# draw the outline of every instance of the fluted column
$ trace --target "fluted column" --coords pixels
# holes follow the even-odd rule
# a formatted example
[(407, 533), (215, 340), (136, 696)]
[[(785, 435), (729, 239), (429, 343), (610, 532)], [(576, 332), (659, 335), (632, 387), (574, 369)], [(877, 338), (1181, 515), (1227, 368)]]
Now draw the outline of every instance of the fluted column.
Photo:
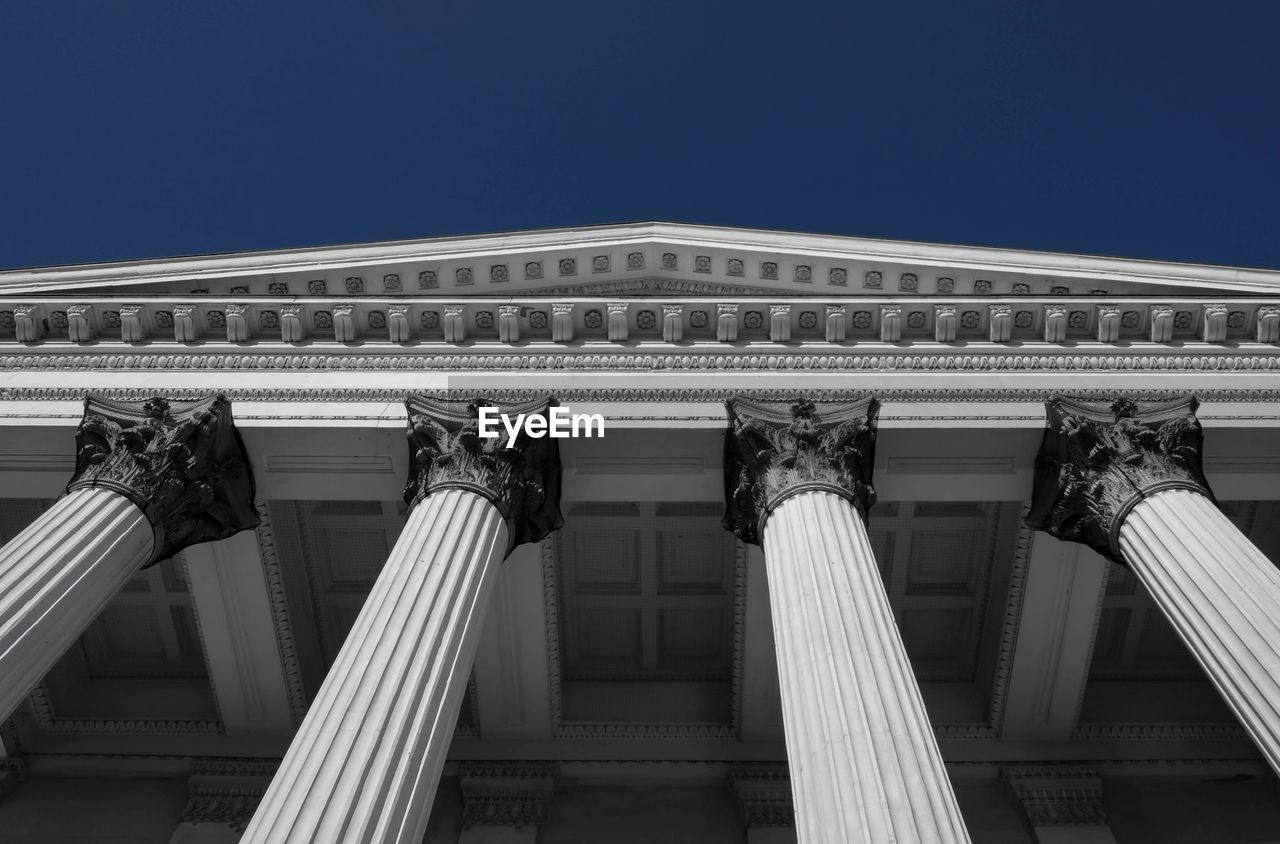
[[(559, 462), (554, 439), (484, 439), (478, 436), (475, 406), (457, 402), (437, 402), (414, 397), (408, 401), (412, 466), (406, 497), (411, 506), (408, 521), (243, 838), (242, 842), (418, 842), (422, 839), (458, 715), (501, 559), (519, 543), (538, 540), (561, 524), (558, 508)], [(506, 411), (545, 414), (547, 401)]]
[(198, 402), (111, 402), (90, 398), (77, 437), (77, 467), (66, 494), (55, 505), (0, 550), (0, 718), (6, 718), (138, 570), (194, 544), (219, 539), (257, 525), (252, 481), (242, 447), (232, 425), (229, 402), (222, 397)]
[(786, 741), (795, 808), (795, 826), (800, 844), (824, 842), (965, 842), (969, 839), (863, 525), (863, 516), (875, 497), (870, 485), (876, 407), (873, 401), (819, 408), (810, 402), (776, 405), (729, 401), (730, 428), (726, 443), (726, 525), (746, 542), (763, 542), (778, 660)]
[(1062, 539), (1088, 544), (1113, 561), (1131, 567), (1277, 773), (1280, 767), (1280, 570), (1216, 507), (1201, 468), (1203, 434), (1195, 416), (1196, 400), (1192, 397), (1178, 401), (1140, 406), (1125, 399), (1109, 405), (1056, 397), (1047, 404), (1048, 425), (1037, 463), (1036, 491), (1027, 522)]

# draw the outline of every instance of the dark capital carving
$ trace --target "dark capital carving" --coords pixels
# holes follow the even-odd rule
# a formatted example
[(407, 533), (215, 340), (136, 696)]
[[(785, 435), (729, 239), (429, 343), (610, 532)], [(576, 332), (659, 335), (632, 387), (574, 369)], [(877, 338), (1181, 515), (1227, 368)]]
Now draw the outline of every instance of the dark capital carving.
[(547, 803), (554, 793), (557, 771), (554, 765), (511, 763), (490, 763), (464, 767), (460, 783), (464, 803), (463, 822), (465, 827), (488, 826), (521, 827), (536, 827), (543, 822)]
[(125, 496), (142, 509), (153, 527), (155, 540), (150, 566), (192, 545), (222, 539), (260, 524), (254, 501), (254, 483), (247, 454), (232, 420), (230, 402), (222, 395), (198, 401), (170, 401), (158, 396), (143, 402), (110, 401), (91, 396), (85, 399), (85, 413), (76, 435), (76, 469), (66, 493), (89, 487), (108, 488)]
[(726, 402), (729, 419), (724, 458), (726, 512), (722, 524), (746, 543), (759, 544), (765, 519), (782, 501), (796, 493), (820, 489), (838, 494), (851, 502), (865, 519), (867, 510), (876, 498), (871, 484), (878, 403), (870, 397), (854, 403), (817, 403), (799, 398), (785, 402), (757, 402), (738, 397)]
[(1047, 426), (1037, 459), (1032, 503), (1026, 519), (1027, 524), (1061, 539), (1085, 543), (1112, 561), (1124, 564), (1118, 543), (1120, 526), (1134, 505), (1154, 493), (1173, 488), (1193, 489), (1213, 499), (1201, 465), (1203, 432), (1194, 412), (1199, 405), (1194, 395), (1171, 401), (1139, 404), (1124, 397), (1109, 404), (1057, 397), (1046, 402)]
[(546, 397), (524, 403), (501, 405), (493, 402), (432, 399), (415, 394), (406, 401), (409, 417), (410, 472), (403, 496), (411, 509), (437, 489), (465, 488), (487, 499), (503, 514), (510, 539), (508, 552), (521, 544), (537, 542), (565, 523), (559, 509), (561, 466), (557, 441), (550, 437), (532, 438), (521, 429), (513, 439), (500, 423), (497, 438), (480, 437), (479, 406), (495, 407), (513, 420), (520, 414), (546, 417), (553, 401)]

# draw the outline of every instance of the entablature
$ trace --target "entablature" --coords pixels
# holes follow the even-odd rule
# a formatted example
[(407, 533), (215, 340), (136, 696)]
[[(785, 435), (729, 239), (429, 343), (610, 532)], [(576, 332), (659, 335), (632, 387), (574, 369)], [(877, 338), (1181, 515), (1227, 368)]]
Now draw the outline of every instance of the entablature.
[(1101, 299), (1085, 297), (830, 297), (820, 300), (792, 297), (602, 298), (533, 296), (498, 299), (463, 297), (423, 299), (298, 297), (281, 298), (165, 297), (128, 299), (44, 297), (0, 300), (0, 344), (149, 347), (162, 342), (205, 347), (223, 344), (236, 348), (286, 343), (289, 348), (382, 346), (423, 349), (485, 346), (545, 347), (641, 346), (656, 343), (695, 345), (725, 344), (740, 348), (763, 344), (855, 346), (878, 343), (908, 346), (930, 343), (964, 346), (986, 343), (1019, 347), (1041, 344), (1058, 347), (1093, 342), (1127, 347), (1146, 344), (1164, 347), (1192, 343), (1273, 345), (1280, 341), (1280, 299), (1227, 297), (1206, 302), (1136, 296)]

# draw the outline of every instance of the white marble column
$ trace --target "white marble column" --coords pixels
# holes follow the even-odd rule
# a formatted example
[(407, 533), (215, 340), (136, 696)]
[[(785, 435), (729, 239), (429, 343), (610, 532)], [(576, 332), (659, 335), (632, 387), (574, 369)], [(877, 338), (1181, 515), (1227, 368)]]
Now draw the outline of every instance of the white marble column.
[[(409, 404), (414, 465), (406, 495), (412, 505), (407, 523), (243, 837), (243, 842), (367, 842), (417, 844), (423, 837), (474, 659), (501, 561), (516, 543), (537, 540), (560, 524), (558, 508), (559, 463), (553, 439), (494, 444), (477, 437), (474, 410), (461, 402), (434, 402), (413, 397)], [(545, 414), (547, 401), (521, 409)]]
[(1172, 489), (1155, 493), (1134, 506), (1119, 530), (1119, 546), (1125, 558), (1276, 772), (1280, 773), (1280, 571), (1205, 495), (1186, 489)]
[(1203, 436), (1195, 416), (1196, 400), (1192, 398), (1142, 406), (1124, 399), (1110, 405), (1056, 397), (1047, 404), (1048, 424), (1037, 464), (1036, 491), (1027, 522), (1063, 539), (1089, 544), (1114, 562), (1131, 567), (1275, 770), (1280, 773), (1280, 613), (1280, 571), (1215, 506), (1201, 468)]
[(152, 528), (141, 508), (114, 490), (82, 488), (63, 498), (0, 550), (0, 719), (8, 716), (137, 571), (151, 558), (154, 539)]
[(790, 771), (793, 787), (799, 842), (963, 842), (969, 839), (861, 519), (847, 499), (828, 491), (799, 492), (783, 501), (764, 523), (764, 549), (772, 600)]
[(244, 842), (418, 842), (424, 834), (438, 781), (454, 730), (496, 574), (507, 545), (507, 532), (499, 511), (482, 496), (459, 488), (436, 492), (411, 511), (410, 517), (243, 838)]
[(874, 403), (818, 409), (811, 402), (778, 407), (735, 400), (730, 402), (732, 447), (725, 467), (731, 486), (726, 523), (748, 542), (762, 535), (770, 591), (797, 836), (800, 844), (851, 842), (965, 842), (969, 839), (859, 513), (873, 500), (869, 484), (874, 436)]
[(231, 423), (229, 404), (220, 398), (201, 402), (166, 402), (161, 399), (126, 404), (89, 399), (77, 439), (77, 469), (66, 496), (0, 550), (0, 719), (6, 718), (139, 569), (196, 543), (222, 538), (257, 524), (248, 467)]

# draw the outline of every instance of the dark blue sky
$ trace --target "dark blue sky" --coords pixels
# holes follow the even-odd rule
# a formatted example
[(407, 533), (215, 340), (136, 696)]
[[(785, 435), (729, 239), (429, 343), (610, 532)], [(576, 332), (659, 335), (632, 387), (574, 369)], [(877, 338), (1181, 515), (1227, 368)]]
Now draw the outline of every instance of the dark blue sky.
[(654, 219), (1274, 267), (1280, 260), (1280, 2), (883, 2), (475, 2), (43, 2), (0, 3), (0, 268)]

